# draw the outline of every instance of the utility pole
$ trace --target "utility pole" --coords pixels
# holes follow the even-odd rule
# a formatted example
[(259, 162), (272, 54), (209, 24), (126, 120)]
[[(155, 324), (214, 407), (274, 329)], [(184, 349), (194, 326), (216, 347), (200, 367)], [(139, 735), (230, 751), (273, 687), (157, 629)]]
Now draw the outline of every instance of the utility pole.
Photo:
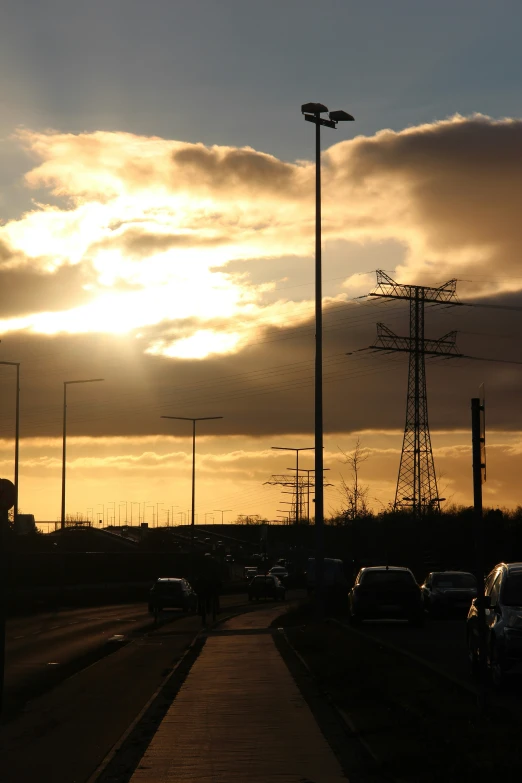
[(472, 427), (473, 486), (475, 529), (476, 574), (477, 590), (476, 601), (478, 620), (478, 653), (479, 663), (477, 700), (479, 708), (482, 712), (486, 708), (487, 694), (486, 688), (487, 678), (487, 638), (484, 593), (484, 534), (482, 496), (482, 484), (485, 477), (486, 464), (485, 459), (485, 404), (481, 402), (480, 398), (472, 398), (471, 403)]
[(456, 279), (451, 279), (438, 288), (423, 286), (398, 284), (382, 270), (377, 270), (377, 287), (369, 296), (390, 299), (402, 299), (410, 302), (410, 332), (408, 337), (400, 337), (382, 323), (377, 323), (377, 342), (369, 348), (374, 351), (397, 352), (409, 353), (409, 369), (405, 429), (394, 505), (395, 509), (410, 508), (416, 517), (429, 510), (440, 511), (440, 502), (445, 499), (439, 497), (429, 429), (425, 367), (425, 355), (448, 358), (459, 358), (463, 356), (456, 349), (456, 331), (449, 332), (438, 340), (424, 338), (424, 303), (451, 305), (459, 303), (456, 297)]
[[(310, 488), (315, 486), (315, 476), (310, 482), (310, 473), (315, 474), (315, 469), (307, 469), (299, 468), (299, 471), (307, 474), (306, 484), (307, 494), (307, 518), (310, 523)], [(332, 486), (331, 484), (327, 483), (323, 483), (323, 487)], [(295, 468), (288, 468), (286, 469), (292, 472), (296, 470)], [(331, 470), (328, 468), (323, 468), (323, 473), (328, 470)]]
[[(299, 448), (274, 446), (270, 448), (275, 450), (294, 451), (296, 454), (296, 470), (295, 487), (296, 499), (295, 516), (295, 520), (296, 526), (299, 522), (299, 452), (306, 450), (314, 450), (316, 446), (312, 447), (303, 447)], [(321, 434), (322, 437), (322, 431)]]
[(226, 510), (218, 509), (214, 509), (214, 511), (216, 511), (221, 512), (222, 518), (222, 519), (221, 523), (223, 527), (224, 521), (224, 513), (233, 511), (230, 509), (224, 509)]

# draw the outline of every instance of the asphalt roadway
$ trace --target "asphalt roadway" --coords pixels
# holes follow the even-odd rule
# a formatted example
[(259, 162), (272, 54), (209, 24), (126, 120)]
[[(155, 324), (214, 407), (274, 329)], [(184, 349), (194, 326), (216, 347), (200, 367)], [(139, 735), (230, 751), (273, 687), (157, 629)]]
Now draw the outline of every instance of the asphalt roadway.
[[(155, 627), (150, 627), (150, 617), (140, 604), (67, 611), (12, 620), (8, 628), (7, 702), (11, 711), (7, 713), (0, 737), (0, 780), (4, 783), (20, 783), (37, 780), (41, 783), (85, 783), (170, 673), (201, 627), (200, 616), (173, 612), (171, 621)], [(249, 605), (246, 595), (222, 596), (222, 618), (228, 614), (265, 608), (264, 602)], [(288, 591), (288, 600), (303, 597), (303, 591)]]
[[(7, 623), (4, 703), (2, 712), (4, 721), (21, 709), (28, 700), (44, 692), (65, 678), (98, 660), (128, 642), (134, 635), (154, 626), (154, 622), (144, 602), (134, 604), (111, 605), (77, 609), (67, 609), (25, 617), (12, 618)], [(248, 598), (245, 594), (223, 596), (221, 600), (223, 608), (245, 604)], [(180, 620), (181, 612), (163, 612), (163, 618)]]
[(466, 617), (456, 617), (445, 619), (427, 619), (423, 627), (414, 627), (403, 621), (386, 620), (382, 621), (365, 621), (360, 628), (364, 632), (389, 644), (406, 651), (431, 664), (443, 672), (469, 686), (473, 684), (470, 677), (466, 641)]

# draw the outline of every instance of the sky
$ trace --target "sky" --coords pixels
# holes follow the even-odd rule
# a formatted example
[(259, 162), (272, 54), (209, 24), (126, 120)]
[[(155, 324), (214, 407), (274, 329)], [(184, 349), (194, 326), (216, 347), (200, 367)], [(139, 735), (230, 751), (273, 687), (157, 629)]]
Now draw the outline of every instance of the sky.
[[(438, 286), (455, 277), (462, 307), (426, 309), (426, 336), (436, 338), (456, 329), (459, 353), (477, 358), (427, 362), (429, 417), (439, 489), (447, 504), (472, 502), (470, 400), (486, 385), (488, 472), (483, 501), (490, 506), (517, 507), (522, 459), (521, 243), (522, 121), (519, 111), (522, 7), (517, 1), (445, 0), (435, 4), (403, 0), (334, 1), (154, 0), (94, 0), (87, 4), (4, 0), (0, 48), (0, 361), (21, 361), (19, 510), (53, 522), (60, 514), (63, 381), (103, 378), (103, 383), (68, 386), (67, 512), (112, 521), (185, 522), (190, 504), (191, 424), (161, 416), (224, 417), (197, 425), (197, 521), (232, 521), (240, 515), (286, 516), (290, 497), (265, 482), (295, 466), (295, 452), (274, 451), (272, 447), (304, 448), (313, 445), (314, 277), (314, 137), (299, 108), (310, 100), (352, 113), (356, 120), (322, 132), (324, 325), (325, 465), (329, 470), (324, 509), (330, 515), (341, 509), (340, 477), (350, 480), (345, 458), (359, 441), (367, 455), (360, 476), (376, 511), (394, 499), (404, 427), (408, 367), (406, 357), (359, 350), (374, 344), (377, 322), (407, 335), (408, 304), (364, 297), (375, 288), (375, 270), (382, 269), (399, 282)], [(15, 368), (0, 365), (0, 464), (3, 477), (13, 478)], [(313, 453), (304, 451), (299, 465), (313, 468)]]

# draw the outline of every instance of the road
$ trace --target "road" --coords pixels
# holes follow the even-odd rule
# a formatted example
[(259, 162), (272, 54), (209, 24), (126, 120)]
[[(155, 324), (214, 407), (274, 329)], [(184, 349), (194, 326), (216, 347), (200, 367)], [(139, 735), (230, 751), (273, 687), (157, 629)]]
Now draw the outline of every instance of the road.
[(424, 627), (413, 627), (402, 621), (365, 621), (360, 629), (366, 633), (385, 642), (405, 650), (434, 665), (447, 674), (469, 685), (471, 683), (467, 655), (465, 618), (453, 618), (449, 619), (426, 620)]
[[(410, 626), (404, 621), (365, 621), (361, 627), (362, 631), (379, 640), (412, 654), (434, 666), (444, 674), (470, 688), (475, 688), (476, 684), (471, 677), (467, 655), (466, 636), (466, 618), (454, 618), (450, 619), (427, 619), (425, 625), (419, 628)], [(506, 680), (506, 687), (499, 689), (489, 688), (490, 699), (499, 706), (514, 708), (519, 711), (522, 700), (522, 680), (521, 671), (509, 675)]]
[[(6, 664), (5, 673), (4, 720), (20, 710), (28, 700), (52, 687), (62, 680), (126, 643), (147, 626), (151, 626), (152, 620), (144, 603), (67, 610), (9, 619), (6, 630)], [(240, 594), (231, 596), (223, 596), (221, 600), (223, 608), (247, 604), (247, 595)], [(164, 617), (178, 619), (182, 612), (164, 612)]]
[[(54, 639), (54, 654), (59, 650), (57, 632), (64, 640), (77, 632), (68, 623), (83, 625), (84, 639), (105, 639), (125, 628), (132, 628), (128, 643), (114, 647), (114, 652), (81, 669), (30, 701), (3, 727), (0, 736), (0, 780), (4, 783), (23, 783), (34, 780), (44, 783), (85, 783), (152, 696), (163, 684), (176, 663), (201, 627), (199, 616), (178, 614), (175, 620), (146, 632), (137, 632), (131, 620), (143, 617), (143, 605), (135, 607), (127, 606), (69, 612), (17, 620), (9, 623), (10, 644), (21, 641), (13, 636), (25, 636), (21, 631), (32, 629), (34, 644), (48, 650), (48, 641)], [(222, 597), (222, 619), (230, 612), (265, 610), (266, 603), (245, 605), (246, 595)], [(304, 591), (288, 591), (288, 600), (305, 597)], [(281, 614), (285, 611), (287, 602), (281, 604)], [(26, 651), (29, 657), (31, 647), (27, 642)]]

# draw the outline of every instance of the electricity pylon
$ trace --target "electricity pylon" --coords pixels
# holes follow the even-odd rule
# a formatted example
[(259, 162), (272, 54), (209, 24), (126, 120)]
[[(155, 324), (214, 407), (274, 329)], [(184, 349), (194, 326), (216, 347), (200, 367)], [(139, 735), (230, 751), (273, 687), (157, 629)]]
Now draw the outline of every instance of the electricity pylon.
[(306, 481), (305, 477), (282, 474), (273, 475), (269, 481), (264, 482), (265, 485), (277, 485), (291, 488), (288, 490), (283, 489), (283, 494), (291, 494), (293, 499), (287, 503), (292, 507), (293, 517), (297, 522), (303, 518), (304, 493), (310, 484), (310, 480)]
[(370, 296), (394, 299), (404, 299), (410, 302), (410, 337), (400, 337), (382, 323), (377, 323), (377, 342), (369, 348), (389, 352), (409, 352), (409, 366), (405, 429), (394, 505), (395, 509), (410, 508), (416, 517), (429, 510), (440, 511), (440, 498), (438, 493), (429, 428), (425, 368), (425, 356), (452, 358), (463, 357), (456, 349), (456, 331), (452, 331), (437, 340), (426, 339), (424, 333), (424, 306), (426, 302), (437, 304), (459, 304), (456, 295), (456, 279), (452, 279), (437, 288), (422, 286), (398, 284), (382, 270), (377, 270), (377, 286)]

